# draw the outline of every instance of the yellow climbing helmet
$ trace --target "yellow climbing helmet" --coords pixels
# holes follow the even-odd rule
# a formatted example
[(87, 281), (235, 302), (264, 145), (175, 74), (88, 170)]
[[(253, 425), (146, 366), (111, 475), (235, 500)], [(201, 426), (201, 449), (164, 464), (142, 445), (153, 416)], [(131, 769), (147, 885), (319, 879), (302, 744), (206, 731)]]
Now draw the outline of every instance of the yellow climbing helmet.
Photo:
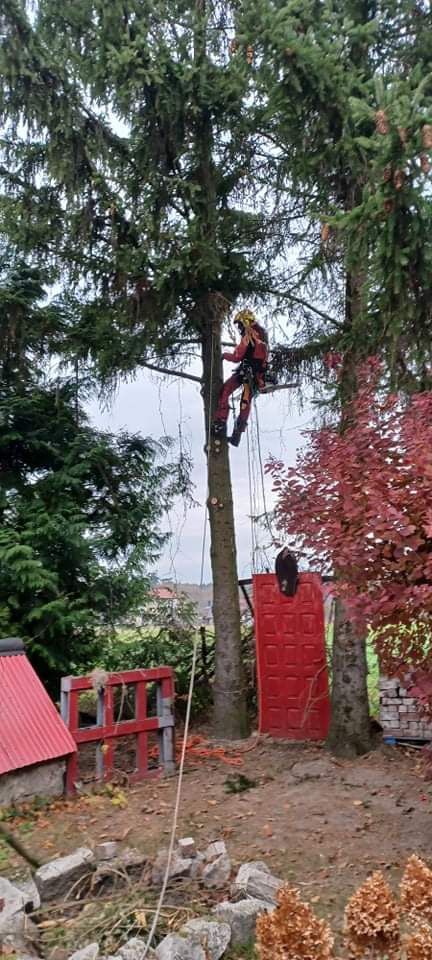
[(240, 311), (235, 315), (234, 320), (235, 324), (241, 323), (246, 329), (256, 322), (256, 318), (254, 313), (249, 309), (246, 308)]

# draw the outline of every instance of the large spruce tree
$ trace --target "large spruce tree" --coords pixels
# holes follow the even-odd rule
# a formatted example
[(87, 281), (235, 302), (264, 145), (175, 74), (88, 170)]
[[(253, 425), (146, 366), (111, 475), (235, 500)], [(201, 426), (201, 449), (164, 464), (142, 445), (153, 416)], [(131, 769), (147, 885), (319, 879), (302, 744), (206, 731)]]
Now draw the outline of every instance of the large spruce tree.
[[(280, 283), (285, 267), (283, 253), (290, 213), (285, 200), (275, 209), (271, 194), (274, 161), (256, 131), (253, 98), (253, 50), (247, 39), (236, 45), (234, 21), (239, 3), (208, 0), (83, 0), (68, 5), (42, 0), (27, 6), (24, 0), (6, 0), (3, 5), (1, 74), (5, 77), (0, 110), (7, 127), (2, 153), (6, 188), (2, 203), (4, 228), (11, 240), (59, 279), (65, 278), (79, 305), (81, 320), (75, 331), (75, 352), (94, 359), (103, 378), (147, 367), (201, 380), (187, 370), (192, 356), (201, 358), (205, 444), (222, 379), (221, 332), (230, 305), (265, 297)], [(228, 452), (226, 446), (218, 456), (208, 449), (208, 487), (210, 522), (217, 660), (214, 690), (216, 732), (230, 738), (242, 737), (248, 729), (241, 653), (235, 534)]]
[[(307, 380), (327, 381), (323, 358), (334, 350), (344, 356), (334, 404), (344, 430), (347, 407), (356, 390), (356, 373), (360, 359), (377, 352), (384, 358), (390, 381), (411, 390), (430, 385), (432, 314), (432, 246), (430, 235), (432, 209), (429, 174), (432, 156), (432, 21), (429, 4), (402, 0), (327, 0), (323, 3), (312, 0), (253, 0), (243, 7), (243, 33), (254, 32), (258, 64), (257, 127), (266, 136), (280, 160), (278, 189), (295, 194), (309, 228), (300, 250), (302, 268), (289, 298), (310, 299), (315, 294), (321, 314), (304, 314), (294, 342), (278, 349), (280, 367), (286, 371), (303, 370)], [(334, 636), (332, 719), (329, 744), (337, 753), (349, 755), (365, 752), (370, 746), (366, 674), (365, 637), (352, 630), (348, 617), (338, 602)]]

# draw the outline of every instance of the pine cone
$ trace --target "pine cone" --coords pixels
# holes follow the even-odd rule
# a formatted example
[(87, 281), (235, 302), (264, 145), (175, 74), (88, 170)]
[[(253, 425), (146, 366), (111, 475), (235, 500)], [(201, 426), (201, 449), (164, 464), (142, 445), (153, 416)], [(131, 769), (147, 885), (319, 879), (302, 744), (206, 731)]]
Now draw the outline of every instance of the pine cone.
[(430, 171), (431, 167), (431, 163), (427, 155), (426, 154), (422, 154), (420, 158), (420, 163), (422, 171), (426, 174)]
[(378, 110), (375, 114), (375, 125), (377, 133), (383, 135), (387, 135), (390, 131), (390, 124), (386, 112), (383, 110)]
[(239, 46), (239, 41), (236, 39), (232, 39), (229, 44), (229, 51), (232, 55), (238, 50)]
[(427, 124), (422, 126), (422, 143), (424, 148), (428, 149), (432, 149), (432, 124)]
[(384, 202), (384, 210), (386, 214), (390, 214), (393, 211), (394, 207), (394, 201), (391, 199), (386, 199)]
[(329, 224), (325, 223), (323, 223), (321, 227), (321, 239), (323, 243), (326, 243), (330, 237), (331, 231)]
[(254, 51), (252, 46), (248, 45), (246, 49), (246, 59), (248, 64), (250, 65), (253, 63), (254, 55)]
[(398, 132), (400, 140), (400, 141), (404, 146), (407, 142), (408, 138), (408, 132), (406, 128), (402, 127), (398, 127)]
[(392, 177), (392, 168), (391, 164), (387, 164), (383, 171), (383, 180), (385, 183), (390, 181)]
[(403, 188), (405, 180), (405, 174), (403, 170), (399, 168), (400, 169), (396, 169), (393, 178), (393, 182), (395, 189), (399, 191)]

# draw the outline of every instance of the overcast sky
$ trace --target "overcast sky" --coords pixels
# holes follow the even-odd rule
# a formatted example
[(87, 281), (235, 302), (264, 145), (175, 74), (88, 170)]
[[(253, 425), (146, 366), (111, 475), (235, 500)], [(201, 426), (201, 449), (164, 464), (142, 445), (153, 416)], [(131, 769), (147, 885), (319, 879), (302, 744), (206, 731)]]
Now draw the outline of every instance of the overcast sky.
[[(108, 411), (93, 403), (89, 413), (95, 425), (112, 430), (123, 428), (156, 438), (166, 435), (178, 437), (180, 423), (185, 448), (189, 450), (193, 461), (194, 498), (200, 506), (188, 509), (186, 516), (182, 503), (177, 503), (165, 520), (165, 528), (172, 531), (171, 541), (157, 564), (157, 572), (160, 578), (171, 578), (180, 582), (199, 583), (206, 493), (206, 465), (203, 449), (204, 443), (203, 410), (198, 384), (174, 378), (162, 378), (149, 372), (142, 372), (135, 381), (122, 385)], [(296, 450), (302, 441), (301, 428), (310, 426), (311, 409), (299, 410), (291, 389), (257, 398), (259, 428), (262, 456), (265, 461), (270, 453), (288, 463), (294, 463)], [(249, 577), (251, 572), (251, 540), (247, 442), (245, 434), (239, 448), (230, 448), (237, 542), (239, 577)], [(259, 464), (256, 440), (256, 428), (253, 421), (248, 429), (251, 440), (251, 462), (259, 476)], [(204, 583), (211, 580), (208, 539), (204, 572)], [(271, 481), (266, 477), (265, 484), (267, 507), (272, 504)], [(262, 495), (260, 481), (252, 485), (259, 494), (258, 513), (262, 508)], [(264, 531), (259, 533), (260, 546), (268, 545), (269, 537)], [(257, 556), (258, 568), (264, 569), (264, 555)], [(229, 376), (233, 365), (225, 362), (225, 376)], [(272, 564), (276, 552), (270, 549), (268, 555)]]

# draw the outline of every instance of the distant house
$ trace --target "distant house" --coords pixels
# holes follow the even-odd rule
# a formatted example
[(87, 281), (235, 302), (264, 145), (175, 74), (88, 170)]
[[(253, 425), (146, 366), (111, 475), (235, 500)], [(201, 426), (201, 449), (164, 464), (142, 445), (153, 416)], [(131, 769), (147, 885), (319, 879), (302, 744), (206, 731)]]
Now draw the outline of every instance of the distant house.
[(180, 599), (177, 593), (171, 586), (165, 585), (158, 585), (151, 590), (151, 599), (149, 603), (146, 607), (146, 614), (156, 621), (168, 617), (173, 617), (177, 613), (180, 603)]

